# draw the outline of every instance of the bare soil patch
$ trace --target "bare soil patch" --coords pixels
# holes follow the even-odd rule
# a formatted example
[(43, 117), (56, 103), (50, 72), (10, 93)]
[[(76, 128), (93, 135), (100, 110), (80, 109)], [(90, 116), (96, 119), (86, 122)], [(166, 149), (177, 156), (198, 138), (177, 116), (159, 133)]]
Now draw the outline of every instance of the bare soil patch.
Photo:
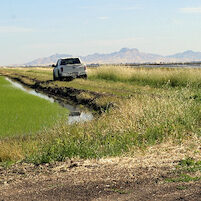
[[(191, 182), (167, 182), (165, 178), (176, 177), (175, 168), (179, 161), (192, 153), (192, 151), (187, 150), (182, 146), (169, 146), (165, 145), (160, 147), (150, 148), (146, 154), (138, 154), (134, 157), (111, 158), (96, 160), (68, 160), (64, 162), (58, 162), (36, 166), (32, 164), (23, 163), (19, 163), (7, 169), (1, 167), (0, 174), (0, 199), (5, 201), (10, 200), (110, 200), (164, 200), (200, 200), (201, 194), (201, 184), (200, 180)], [(199, 158), (199, 153), (198, 156), (193, 156)]]

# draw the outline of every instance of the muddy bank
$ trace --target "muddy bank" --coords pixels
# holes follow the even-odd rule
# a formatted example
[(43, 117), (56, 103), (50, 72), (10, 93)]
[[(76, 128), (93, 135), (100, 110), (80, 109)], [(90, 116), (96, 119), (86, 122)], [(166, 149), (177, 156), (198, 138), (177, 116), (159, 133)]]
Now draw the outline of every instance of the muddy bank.
[[(110, 102), (101, 104), (98, 104), (97, 101), (99, 98), (111, 96), (111, 94), (103, 94), (87, 90), (76, 89), (71, 87), (59, 87), (53, 80), (41, 81), (31, 78), (27, 76), (15, 74), (9, 74), (5, 73), (5, 74), (1, 73), (1, 75), (2, 75), (20, 83), (30, 88), (45, 94), (59, 101), (61, 101), (65, 102), (65, 100), (74, 104), (83, 105), (90, 109), (94, 110), (100, 114), (105, 111), (112, 107), (114, 104)], [(82, 95), (83, 97), (79, 96)]]

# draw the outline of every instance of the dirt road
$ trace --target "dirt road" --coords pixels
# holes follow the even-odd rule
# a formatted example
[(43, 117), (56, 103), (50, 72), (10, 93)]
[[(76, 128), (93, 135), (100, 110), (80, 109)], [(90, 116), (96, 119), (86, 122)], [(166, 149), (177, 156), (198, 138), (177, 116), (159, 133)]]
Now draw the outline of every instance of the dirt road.
[(187, 153), (181, 148), (173, 148), (169, 151), (163, 152), (160, 149), (160, 155), (156, 154), (157, 148), (146, 154), (133, 157), (114, 158), (95, 160), (68, 160), (65, 162), (60, 162), (36, 166), (32, 164), (21, 163), (17, 164), (12, 167), (7, 169), (1, 167), (0, 174), (0, 199), (5, 201), (10, 200), (63, 200), (106, 200), (110, 201), (115, 200), (161, 200), (187, 200), (198, 201), (201, 197), (201, 184), (200, 180), (187, 182), (167, 182), (167, 178), (173, 178), (178, 176), (175, 169), (181, 159), (185, 157)]

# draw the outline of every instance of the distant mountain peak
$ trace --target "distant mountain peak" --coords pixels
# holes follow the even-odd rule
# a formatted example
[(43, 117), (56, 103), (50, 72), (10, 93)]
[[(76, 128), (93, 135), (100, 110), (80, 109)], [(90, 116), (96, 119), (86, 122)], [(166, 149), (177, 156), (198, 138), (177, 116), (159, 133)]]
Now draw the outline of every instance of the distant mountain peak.
[(120, 49), (120, 52), (126, 52), (130, 50), (132, 49), (130, 49), (125, 47), (125, 48)]
[[(103, 54), (97, 53), (85, 56), (80, 56), (81, 60), (86, 63), (90, 64), (91, 63), (111, 64), (120, 63), (155, 63), (166, 62), (164, 63), (173, 62), (177, 62), (196, 61), (201, 61), (201, 52), (195, 52), (191, 50), (188, 50), (183, 52), (168, 56), (163, 56), (155, 54), (145, 53), (141, 52), (137, 49), (136, 48), (132, 48), (132, 49), (124, 47), (118, 51), (107, 54)], [(48, 57), (40, 58), (25, 64), (23, 65), (32, 66), (49, 65), (55, 63), (60, 58), (72, 57), (72, 55), (68, 54), (58, 54), (58, 53)]]
[(179, 53), (172, 55), (168, 56), (169, 58), (173, 58), (177, 59), (181, 61), (201, 61), (201, 52), (196, 52), (192, 50), (188, 50), (181, 53)]
[(50, 65), (54, 63), (56, 63), (59, 58), (72, 57), (72, 55), (66, 54), (54, 54), (48, 57), (41, 58), (33, 60), (33, 61), (26, 63), (23, 65), (30, 66), (35, 66), (40, 65), (38, 66), (43, 65)]
[(194, 51), (192, 50), (187, 50), (182, 53), (194, 53)]
[(131, 51), (139, 52), (140, 51), (136, 48), (132, 48), (132, 49), (124, 47), (125, 48), (119, 49), (121, 50), (119, 52), (123, 53)]

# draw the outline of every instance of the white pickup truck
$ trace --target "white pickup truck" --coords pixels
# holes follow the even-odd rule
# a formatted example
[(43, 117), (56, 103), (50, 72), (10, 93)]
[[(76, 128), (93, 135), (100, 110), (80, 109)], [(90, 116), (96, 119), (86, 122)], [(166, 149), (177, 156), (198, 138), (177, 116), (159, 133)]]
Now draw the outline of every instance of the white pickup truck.
[(84, 64), (82, 64), (79, 58), (66, 58), (64, 59), (60, 59), (58, 60), (56, 65), (52, 65), (53, 68), (54, 66), (53, 73), (53, 80), (61, 80), (66, 79), (71, 80), (75, 78), (87, 78), (87, 74), (86, 67)]

